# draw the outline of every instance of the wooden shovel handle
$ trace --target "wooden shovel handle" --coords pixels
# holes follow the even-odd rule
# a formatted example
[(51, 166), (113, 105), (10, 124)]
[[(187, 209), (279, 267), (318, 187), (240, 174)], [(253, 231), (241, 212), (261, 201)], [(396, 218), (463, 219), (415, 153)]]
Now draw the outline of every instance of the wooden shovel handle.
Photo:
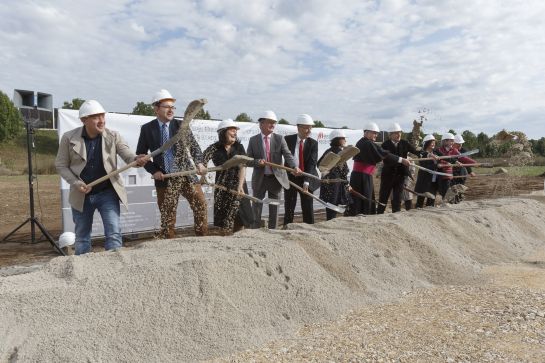
[(109, 179), (114, 176), (119, 174), (124, 171), (134, 167), (138, 164), (136, 160), (132, 162), (128, 164), (127, 164), (121, 168), (111, 172), (104, 176), (86, 185), (89, 187), (92, 187), (100, 183)]

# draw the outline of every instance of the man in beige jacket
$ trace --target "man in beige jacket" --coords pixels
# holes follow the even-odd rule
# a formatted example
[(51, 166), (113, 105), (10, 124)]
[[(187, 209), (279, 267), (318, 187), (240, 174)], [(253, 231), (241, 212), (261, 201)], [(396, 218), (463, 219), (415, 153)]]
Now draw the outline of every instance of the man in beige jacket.
[(58, 172), (61, 176), (70, 186), (69, 202), (72, 208), (72, 214), (76, 233), (75, 250), (76, 255), (87, 253), (91, 251), (91, 233), (94, 211), (98, 210), (103, 221), (105, 237), (105, 250), (114, 250), (122, 247), (122, 241), (120, 227), (120, 201), (127, 207), (127, 195), (120, 175), (118, 174), (92, 187), (86, 185), (117, 169), (117, 154), (127, 163), (137, 160), (139, 166), (143, 166), (147, 160), (145, 155), (136, 156), (130, 149), (119, 133), (105, 127), (105, 110), (96, 100), (88, 100), (80, 107), (79, 116), (84, 126), (64, 133), (61, 139), (55, 163)]

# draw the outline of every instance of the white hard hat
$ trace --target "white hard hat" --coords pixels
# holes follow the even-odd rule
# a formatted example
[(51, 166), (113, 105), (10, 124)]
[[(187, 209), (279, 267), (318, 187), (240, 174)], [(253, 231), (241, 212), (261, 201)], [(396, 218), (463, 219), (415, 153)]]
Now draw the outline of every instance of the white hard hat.
[(430, 134), (426, 135), (423, 139), (423, 144), (424, 144), (429, 141), (432, 140), (436, 140), (434, 135), (433, 134)]
[(465, 141), (461, 135), (455, 135), (454, 140), (455, 143), (459, 144), (463, 144)]
[(307, 125), (314, 126), (314, 122), (311, 116), (307, 114), (302, 114), (297, 117), (296, 125)]
[(267, 119), (272, 120), (276, 122), (278, 121), (276, 114), (272, 111), (271, 110), (267, 110), (267, 111), (262, 112), (258, 118), (258, 122), (259, 121), (262, 119)]
[(176, 99), (172, 96), (168, 90), (162, 89), (161, 90), (155, 93), (152, 98), (152, 102), (150, 103), (154, 104), (161, 101), (165, 100), (169, 100), (176, 101)]
[(388, 127), (386, 131), (389, 132), (402, 132), (402, 128), (401, 127), (398, 123), (393, 123)]
[(231, 128), (236, 128), (237, 130), (240, 129), (233, 120), (229, 118), (229, 119), (222, 120), (218, 125), (217, 131), (219, 132), (220, 131), (224, 129)]
[(61, 248), (72, 245), (75, 243), (75, 234), (72, 232), (63, 232), (59, 237), (58, 245), (60, 249)]
[(443, 134), (441, 140), (454, 140), (454, 135), (452, 133), (448, 133), (448, 132)]
[(380, 132), (380, 130), (377, 124), (373, 122), (370, 122), (366, 124), (364, 128), (364, 131), (369, 131)]
[(346, 136), (345, 132), (341, 129), (336, 129), (331, 132), (329, 136), (330, 140), (332, 140), (336, 138), (346, 138)]
[(98, 101), (94, 100), (86, 100), (81, 106), (79, 110), (79, 119), (89, 116), (98, 114), (102, 114), (106, 112), (102, 106)]

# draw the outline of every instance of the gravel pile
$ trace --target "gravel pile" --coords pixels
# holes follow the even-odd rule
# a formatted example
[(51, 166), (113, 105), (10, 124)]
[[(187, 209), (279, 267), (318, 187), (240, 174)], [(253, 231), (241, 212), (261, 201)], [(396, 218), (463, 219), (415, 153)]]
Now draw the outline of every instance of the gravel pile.
[[(295, 350), (319, 355), (316, 360), (342, 360), (372, 358), (430, 360), (500, 360), (504, 357), (534, 357), (532, 347), (543, 347), (542, 292), (530, 292), (513, 288), (503, 291), (477, 285), (481, 270), (488, 265), (517, 262), (545, 245), (545, 211), (540, 201), (525, 199), (500, 199), (468, 202), (447, 208), (437, 208), (367, 217), (342, 218), (313, 225), (294, 224), (286, 231), (247, 230), (230, 237), (189, 238), (145, 243), (133, 249), (77, 256), (57, 257), (37, 270), (0, 278), (0, 362), (33, 361), (193, 361), (210, 359), (261, 346), (275, 339), (295, 337), (301, 326), (339, 320), (339, 316), (354, 311), (345, 321), (348, 325), (340, 329), (335, 341), (349, 344), (346, 349), (328, 347), (329, 332), (319, 333), (321, 340), (293, 340), (304, 343)], [(514, 338), (508, 349), (492, 345), (502, 336)], [(300, 355), (266, 357), (262, 360), (307, 360)], [(376, 305), (395, 301), (405, 293), (407, 299), (392, 305)], [(422, 339), (426, 331), (438, 332)], [(538, 279), (535, 286), (544, 286)], [(471, 344), (478, 337), (481, 343)]]

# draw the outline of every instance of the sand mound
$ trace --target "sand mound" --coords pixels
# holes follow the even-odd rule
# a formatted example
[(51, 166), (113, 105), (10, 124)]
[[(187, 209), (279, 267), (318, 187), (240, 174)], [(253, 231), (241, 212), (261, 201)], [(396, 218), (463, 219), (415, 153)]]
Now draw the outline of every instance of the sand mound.
[(466, 202), (448, 207), (369, 217), (343, 218), (310, 226), (294, 224), (286, 231), (247, 230), (231, 237), (190, 238), (146, 243), (132, 250), (56, 258), (38, 271), (0, 278), (0, 361), (189, 361), (209, 358), (256, 346), (274, 338), (290, 336), (303, 324), (334, 318), (350, 309), (369, 303), (385, 301), (415, 287), (468, 282), (485, 265), (516, 260), (544, 245), (545, 230), (543, 204), (535, 200), (517, 199), (502, 199), (490, 201)]

